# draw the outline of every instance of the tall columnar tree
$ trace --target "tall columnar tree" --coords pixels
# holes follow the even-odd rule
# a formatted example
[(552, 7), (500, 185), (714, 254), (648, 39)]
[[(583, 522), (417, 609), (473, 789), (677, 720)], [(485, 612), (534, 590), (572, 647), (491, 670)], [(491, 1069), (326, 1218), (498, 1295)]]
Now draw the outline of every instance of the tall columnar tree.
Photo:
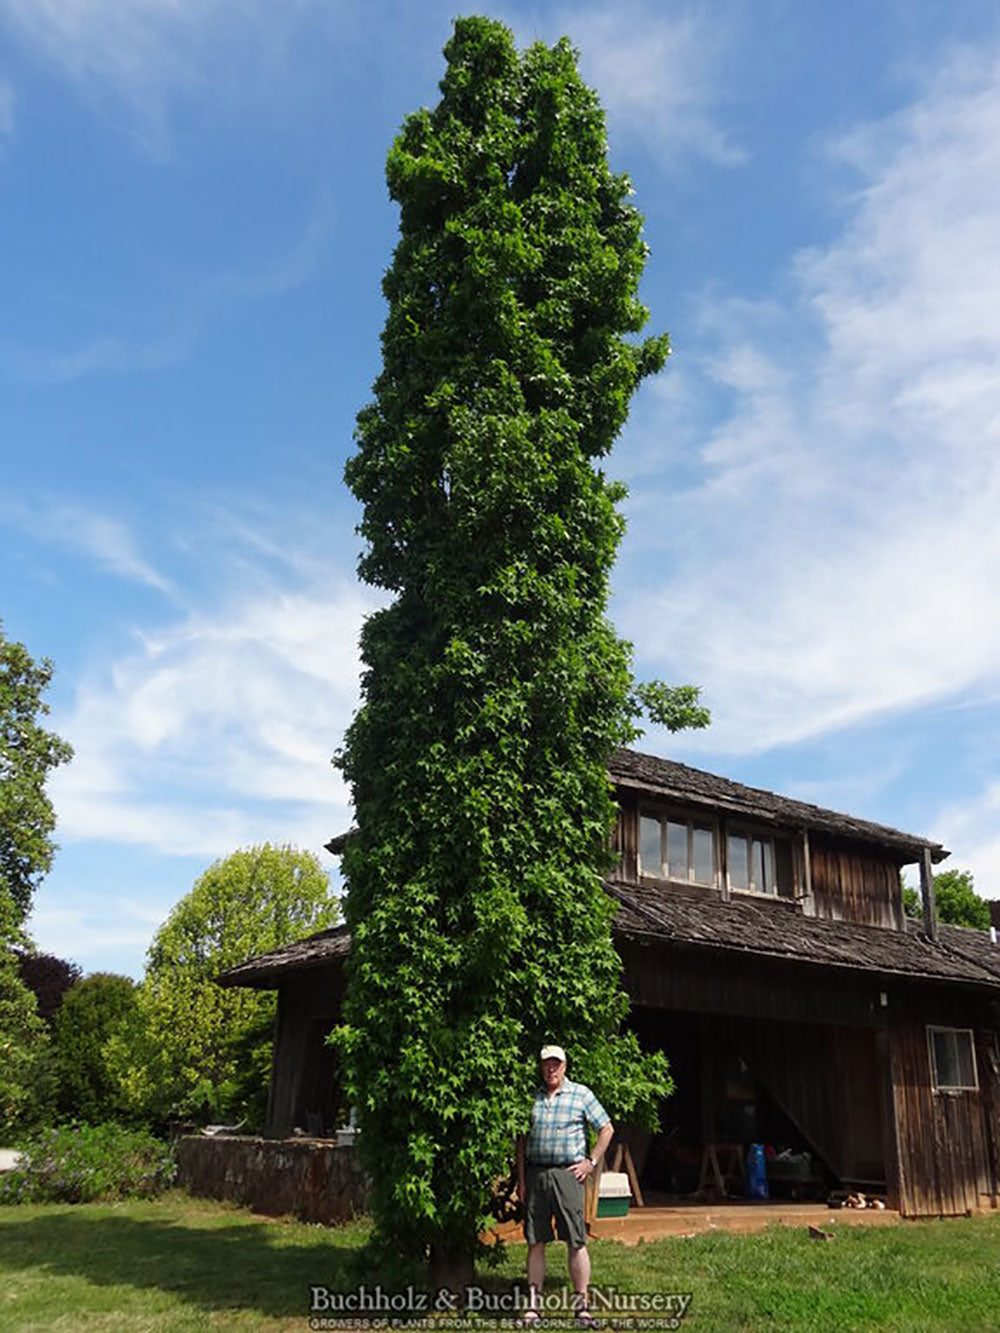
[(35, 888), (50, 867), (55, 849), (52, 836), (56, 820), (44, 785), (50, 770), (72, 758), (72, 749), (65, 741), (39, 724), (39, 719), (50, 711), (43, 697), (52, 677), (52, 663), (46, 659), (36, 662), (22, 644), (7, 639), (0, 625), (0, 892), (12, 902), (21, 921), (27, 916)]
[(647, 251), (628, 179), (608, 169), (603, 110), (579, 76), (568, 42), (518, 52), (502, 24), (474, 17), (456, 22), (438, 106), (409, 116), (387, 159), (388, 189), (401, 210), (400, 239), (382, 287), (389, 307), (373, 401), (361, 411), (346, 480), (363, 507), (361, 575), (393, 596), (362, 630), (363, 700), (338, 759), (353, 789), (358, 827), (343, 856), (352, 951), (342, 1044), (360, 1120), (379, 1236), (431, 1254), (432, 1274), (466, 1262), (527, 1111), (537, 1047), (544, 1037), (567, 1045), (574, 1074), (592, 1078), (613, 1114), (635, 1114), (670, 1086), (663, 1059), (642, 1059), (632, 1038), (615, 1035), (626, 1006), (610, 930), (613, 909), (601, 886), (614, 810), (606, 766), (611, 748), (631, 739), (640, 699), (670, 726), (705, 723), (693, 690), (634, 686), (629, 651), (605, 618), (609, 575), (624, 525), (615, 505), (624, 493), (596, 465), (612, 446), (640, 380), (663, 366), (667, 337), (636, 339), (648, 316), (636, 294)]

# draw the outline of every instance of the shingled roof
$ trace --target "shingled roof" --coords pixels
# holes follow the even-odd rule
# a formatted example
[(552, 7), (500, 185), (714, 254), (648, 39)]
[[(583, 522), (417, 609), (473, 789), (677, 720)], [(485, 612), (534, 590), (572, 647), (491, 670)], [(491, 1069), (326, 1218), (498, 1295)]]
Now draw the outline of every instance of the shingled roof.
[[(978, 933), (943, 927), (938, 942), (930, 942), (915, 923), (905, 931), (815, 918), (801, 913), (796, 904), (778, 899), (759, 899), (737, 896), (727, 902), (710, 895), (697, 896), (672, 892), (669, 886), (657, 887), (610, 883), (605, 886), (620, 905), (614, 924), (615, 933), (628, 938), (650, 938), (688, 947), (850, 969), (888, 976), (961, 982), (1000, 988), (1000, 949), (983, 936), (986, 945), (964, 938)], [(996, 960), (986, 951), (995, 948)]]
[[(720, 953), (734, 953), (905, 978), (950, 981), (1000, 989), (1000, 946), (992, 945), (988, 934), (941, 925), (938, 942), (928, 941), (914, 921), (904, 931), (817, 919), (801, 913), (796, 905), (779, 899), (766, 900), (737, 897), (726, 903), (715, 897), (677, 894), (670, 889), (608, 882), (606, 889), (620, 904), (613, 928), (617, 937), (653, 940)], [(257, 957), (228, 970), (218, 978), (220, 985), (272, 989), (291, 973), (344, 960), (350, 948), (350, 935), (342, 924)]]
[(747, 786), (687, 765), (627, 749), (614, 751), (609, 764), (609, 774), (616, 784), (653, 793), (691, 805), (723, 810), (760, 823), (821, 832), (878, 845), (892, 850), (903, 863), (919, 860), (926, 848), (936, 863), (950, 855), (941, 844), (886, 826)]
[[(726, 811), (760, 823), (792, 829), (806, 829), (889, 848), (902, 865), (920, 860), (926, 848), (936, 864), (950, 855), (942, 844), (906, 833), (897, 829), (754, 788), (681, 763), (627, 749), (613, 751), (608, 774), (617, 785), (649, 792), (693, 806)], [(353, 829), (331, 839), (325, 846), (333, 855), (340, 855)]]
[(346, 925), (342, 924), (282, 946), (268, 953), (256, 956), (220, 974), (217, 979), (220, 985), (267, 989), (277, 987), (281, 979), (293, 972), (322, 965), (338, 957), (346, 957), (350, 947), (350, 937)]
[[(971, 928), (938, 923), (938, 942), (941, 947), (988, 972), (1000, 981), (1000, 944), (993, 943), (988, 932)], [(908, 929), (916, 934), (923, 928), (919, 921), (908, 921)]]

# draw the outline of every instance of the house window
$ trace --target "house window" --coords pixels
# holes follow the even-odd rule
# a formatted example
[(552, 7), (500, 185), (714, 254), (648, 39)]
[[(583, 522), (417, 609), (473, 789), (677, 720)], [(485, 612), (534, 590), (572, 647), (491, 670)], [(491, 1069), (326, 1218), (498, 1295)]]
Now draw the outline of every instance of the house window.
[(927, 1027), (931, 1059), (932, 1085), (935, 1091), (978, 1090), (978, 1083), (972, 1030), (938, 1027)]
[(711, 886), (716, 883), (715, 831), (711, 825), (673, 814), (669, 815), (644, 812), (640, 814), (639, 867), (641, 875)]
[(774, 894), (777, 890), (775, 870), (775, 850), (773, 839), (752, 834), (728, 833), (727, 838), (727, 865), (730, 890)]

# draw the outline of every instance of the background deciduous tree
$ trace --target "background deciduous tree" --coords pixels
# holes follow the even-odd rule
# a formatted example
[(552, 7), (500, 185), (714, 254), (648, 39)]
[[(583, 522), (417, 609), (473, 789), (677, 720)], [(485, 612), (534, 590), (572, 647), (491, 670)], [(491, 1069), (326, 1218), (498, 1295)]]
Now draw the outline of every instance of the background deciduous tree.
[[(951, 869), (934, 875), (933, 879), (937, 918), (944, 923), (969, 927), (981, 930), (988, 930), (990, 925), (989, 905), (975, 891), (973, 875), (970, 871)], [(915, 918), (922, 915), (921, 899), (917, 890), (908, 885), (904, 885), (904, 906), (908, 915)]]
[(66, 993), (81, 978), (82, 970), (78, 964), (52, 955), (29, 950), (18, 954), (19, 973), (22, 980), (35, 995), (40, 1016), (51, 1024), (54, 1020)]
[(44, 1123), (53, 1111), (55, 1082), (48, 1026), (38, 1013), (35, 995), (20, 979), (16, 948), (29, 944), (19, 925), (19, 913), (8, 897), (0, 893), (0, 1146), (5, 1146)]
[(23, 922), (29, 911), (34, 890), (51, 865), (55, 848), (52, 838), (56, 818), (44, 785), (50, 770), (72, 758), (72, 749), (66, 742), (39, 724), (50, 708), (42, 697), (50, 682), (53, 668), (46, 658), (36, 663), (22, 644), (6, 639), (0, 624), (0, 894), (7, 894)]
[(76, 982), (65, 994), (54, 1021), (54, 1055), (58, 1082), (57, 1110), (63, 1118), (97, 1124), (104, 1121), (127, 1118), (128, 1106), (119, 1076), (109, 1062), (108, 1049), (110, 1041), (135, 1023), (137, 1016), (136, 983), (129, 977), (108, 973), (96, 973)]
[(340, 906), (330, 895), (328, 876), (312, 853), (266, 844), (238, 851), (211, 866), (173, 910), (149, 947), (146, 975), (138, 990), (136, 1014), (110, 1038), (106, 1049), (113, 1077), (120, 1079), (131, 1114), (160, 1124), (176, 1116), (259, 1124), (266, 1106), (275, 1004), (274, 993), (219, 986), (214, 979), (227, 968), (336, 922)]
[(456, 21), (438, 106), (409, 116), (387, 159), (388, 186), (400, 209), (400, 239), (383, 287), (389, 305), (373, 402), (358, 415), (357, 452), (346, 466), (346, 481), (363, 505), (361, 575), (395, 598), (366, 622), (362, 636), (363, 700), (338, 759), (353, 789), (358, 827), (343, 856), (352, 944), (345, 1026), (338, 1033), (361, 1123), (360, 1144), (372, 1178), (377, 1234), (392, 1246), (430, 1254), (434, 1281), (461, 1281), (529, 1104), (538, 1045), (547, 1038), (567, 1045), (574, 1076), (590, 1078), (615, 1116), (646, 1114), (671, 1084), (662, 1057), (642, 1057), (633, 1038), (617, 1034), (626, 1005), (609, 927), (614, 908), (600, 885), (615, 811), (605, 767), (612, 748), (633, 738), (635, 708), (643, 701), (670, 726), (705, 725), (694, 688), (636, 687), (627, 646), (605, 618), (609, 574), (624, 524), (616, 506), (624, 491), (595, 464), (612, 446), (639, 381), (665, 362), (667, 338), (636, 339), (648, 316), (636, 294), (647, 251), (629, 180), (608, 169), (603, 115), (595, 94), (581, 82), (569, 43), (518, 52), (507, 29), (485, 18)]

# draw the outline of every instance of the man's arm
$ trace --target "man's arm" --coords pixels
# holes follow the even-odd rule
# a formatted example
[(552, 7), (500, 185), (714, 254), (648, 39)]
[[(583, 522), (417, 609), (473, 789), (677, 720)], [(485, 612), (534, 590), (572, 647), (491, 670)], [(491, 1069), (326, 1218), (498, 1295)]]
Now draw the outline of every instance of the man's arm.
[(614, 1135), (615, 1130), (612, 1122), (609, 1119), (599, 1131), (592, 1155), (595, 1163), (599, 1164), (606, 1152)]
[(605, 1154), (614, 1134), (614, 1126), (608, 1118), (599, 1131), (591, 1157), (582, 1159), (572, 1164), (570, 1169), (578, 1180), (585, 1181), (589, 1175), (593, 1173)]

